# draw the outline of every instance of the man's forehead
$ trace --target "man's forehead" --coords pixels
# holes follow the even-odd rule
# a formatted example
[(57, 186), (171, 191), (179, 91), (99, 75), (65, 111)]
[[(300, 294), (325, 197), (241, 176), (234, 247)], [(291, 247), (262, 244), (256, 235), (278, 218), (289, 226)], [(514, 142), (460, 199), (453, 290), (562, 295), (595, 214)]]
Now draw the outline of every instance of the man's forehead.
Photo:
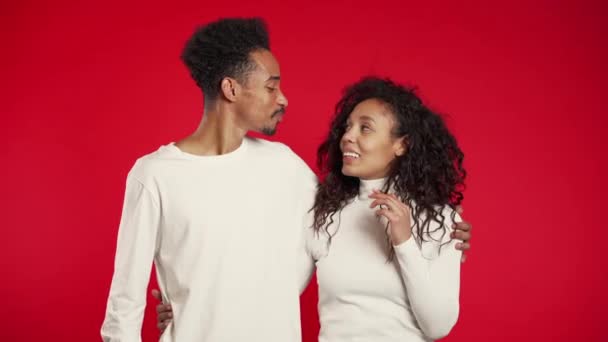
[(280, 79), (280, 68), (278, 62), (274, 56), (270, 52), (266, 50), (258, 51), (251, 54), (252, 60), (257, 64), (257, 68), (259, 72), (263, 73), (266, 79), (275, 80)]

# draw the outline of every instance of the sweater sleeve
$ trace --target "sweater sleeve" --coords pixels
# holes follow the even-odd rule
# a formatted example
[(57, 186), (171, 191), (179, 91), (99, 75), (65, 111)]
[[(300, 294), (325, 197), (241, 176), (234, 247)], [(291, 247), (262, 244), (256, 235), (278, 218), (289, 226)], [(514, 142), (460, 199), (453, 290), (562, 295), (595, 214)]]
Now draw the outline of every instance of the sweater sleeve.
[[(446, 336), (455, 324), (459, 313), (460, 264), (461, 252), (455, 249), (456, 240), (450, 241), (449, 236), (452, 222), (449, 210), (446, 216), (445, 235), (437, 237), (441, 241), (423, 241), (419, 246), (414, 236), (402, 243), (394, 247), (396, 259), (407, 291), (407, 295), (414, 315), (423, 333), (431, 339), (438, 339)], [(438, 223), (434, 228), (431, 223), (430, 231), (436, 230)], [(459, 217), (454, 221), (459, 221)]]
[(102, 339), (107, 342), (130, 341), (141, 341), (141, 331), (146, 301), (146, 293), (153, 260), (157, 247), (157, 236), (159, 228), (160, 216), (159, 206), (148, 189), (130, 174), (127, 180), (125, 197), (118, 235), (113, 278), (108, 299), (105, 319), (101, 329)]
[(293, 166), (293, 171), (292, 175), (295, 188), (295, 194), (298, 198), (299, 215), (300, 215), (299, 239), (297, 255), (297, 276), (298, 286), (301, 294), (306, 289), (315, 271), (315, 259), (313, 254), (310, 249), (310, 242), (312, 233), (313, 215), (312, 207), (313, 208), (318, 180), (315, 174), (305, 162), (287, 146), (279, 144), (289, 156)]
[[(308, 285), (316, 269), (315, 264), (315, 259), (310, 249), (310, 241), (312, 233), (312, 228), (311, 228), (305, 224), (302, 232), (302, 236), (299, 247), (298, 258), (299, 258), (298, 265), (298, 282), (300, 294), (304, 292)], [(306, 222), (311, 222), (312, 213), (307, 215)]]
[(298, 283), (301, 294), (306, 289), (315, 271), (315, 259), (313, 254), (310, 249), (310, 243), (313, 233), (312, 227), (314, 219), (312, 208), (314, 204), (314, 200), (316, 191), (317, 179), (313, 172), (306, 166), (305, 175), (302, 181), (301, 203), (302, 207), (301, 211), (302, 213), (301, 235), (299, 247)]

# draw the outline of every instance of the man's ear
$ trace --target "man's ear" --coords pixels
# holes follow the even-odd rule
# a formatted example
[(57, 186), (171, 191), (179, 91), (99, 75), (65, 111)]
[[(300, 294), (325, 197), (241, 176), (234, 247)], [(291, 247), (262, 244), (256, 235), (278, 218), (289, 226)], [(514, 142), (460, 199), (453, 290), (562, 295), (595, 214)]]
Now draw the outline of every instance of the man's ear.
[(222, 95), (223, 95), (225, 99), (231, 102), (232, 102), (236, 101), (236, 98), (239, 92), (239, 86), (238, 82), (234, 79), (233, 78), (225, 77), (221, 82), (220, 86)]

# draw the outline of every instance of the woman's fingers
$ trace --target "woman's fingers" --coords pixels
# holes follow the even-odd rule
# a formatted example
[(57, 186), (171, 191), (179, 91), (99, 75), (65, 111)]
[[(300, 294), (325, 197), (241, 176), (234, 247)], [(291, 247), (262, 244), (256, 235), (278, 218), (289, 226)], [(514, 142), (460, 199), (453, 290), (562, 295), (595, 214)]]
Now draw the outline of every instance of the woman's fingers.
[(380, 209), (375, 212), (375, 214), (378, 216), (383, 216), (387, 218), (391, 223), (396, 222), (399, 220), (399, 217), (392, 211), (388, 209)]
[(369, 207), (373, 208), (379, 204), (385, 205), (391, 210), (398, 212), (402, 214), (409, 214), (409, 207), (401, 202), (395, 195), (390, 195), (382, 193), (374, 193), (368, 197), (375, 199)]

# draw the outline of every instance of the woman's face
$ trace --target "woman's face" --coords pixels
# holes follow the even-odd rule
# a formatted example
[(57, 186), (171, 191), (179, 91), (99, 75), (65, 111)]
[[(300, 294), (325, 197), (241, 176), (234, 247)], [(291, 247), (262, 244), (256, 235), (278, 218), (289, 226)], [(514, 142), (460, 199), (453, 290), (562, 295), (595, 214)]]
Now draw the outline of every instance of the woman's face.
[(376, 179), (388, 176), (391, 163), (396, 157), (405, 154), (404, 138), (393, 137), (392, 132), (394, 124), (394, 116), (389, 106), (380, 100), (374, 99), (368, 99), (358, 104), (350, 114), (346, 124), (345, 132), (341, 139), (340, 143), (343, 159), (342, 173), (348, 176), (357, 177), (361, 179)]

